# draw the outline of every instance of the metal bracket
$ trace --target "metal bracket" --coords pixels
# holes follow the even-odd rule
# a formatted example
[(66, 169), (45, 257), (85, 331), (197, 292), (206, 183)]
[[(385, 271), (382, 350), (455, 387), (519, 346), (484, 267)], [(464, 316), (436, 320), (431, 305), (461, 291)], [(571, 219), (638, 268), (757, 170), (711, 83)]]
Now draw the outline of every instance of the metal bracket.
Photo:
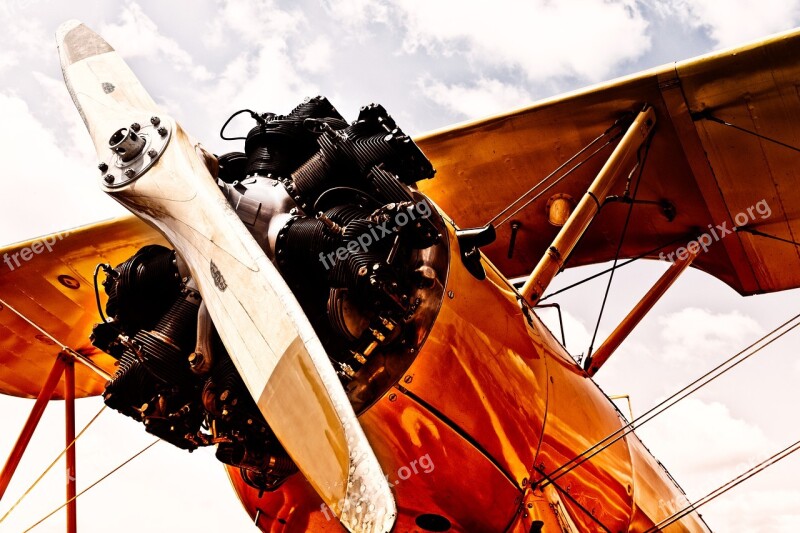
[(165, 150), (171, 138), (173, 126), (169, 120), (164, 120), (154, 115), (147, 124), (132, 123), (130, 126), (121, 128), (114, 133), (109, 140), (109, 147), (110, 155), (107, 160), (99, 163), (98, 168), (103, 173), (102, 184), (105, 188), (116, 189), (128, 185), (146, 173), (157, 161)]

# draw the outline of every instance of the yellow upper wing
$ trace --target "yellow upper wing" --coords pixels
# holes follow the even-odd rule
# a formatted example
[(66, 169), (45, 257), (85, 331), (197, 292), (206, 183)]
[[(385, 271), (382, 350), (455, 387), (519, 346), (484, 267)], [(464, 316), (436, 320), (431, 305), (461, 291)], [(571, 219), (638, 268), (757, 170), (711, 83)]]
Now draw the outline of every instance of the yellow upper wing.
[[(92, 278), (95, 266), (102, 261), (114, 265), (125, 261), (143, 245), (165, 242), (161, 236), (137, 218), (130, 216), (87, 226), (76, 230), (16, 244), (0, 250), (0, 328), (0, 393), (24, 397), (36, 396), (63, 345), (85, 356), (110, 373), (114, 372), (114, 359), (93, 347), (88, 339), (93, 325), (99, 321)], [(82, 365), (76, 365), (76, 395), (80, 397), (100, 394), (104, 388), (104, 379)], [(63, 387), (58, 387), (53, 398), (62, 398)]]
[[(620, 257), (634, 257), (669, 242), (665, 254), (719, 225), (731, 228), (738, 214), (748, 214), (748, 225), (762, 232), (792, 241), (800, 240), (800, 155), (797, 151), (697, 116), (707, 109), (716, 117), (795, 147), (800, 145), (800, 32), (791, 32), (737, 49), (666, 66), (545, 101), (519, 111), (433, 133), (416, 140), (437, 168), (437, 178), (419, 184), (461, 227), (480, 226), (625, 114), (652, 104), (658, 115), (658, 124), (642, 177), (638, 199), (671, 202), (677, 213), (670, 222), (656, 205), (636, 205)], [(12, 264), (0, 263), (0, 345), (0, 393), (29, 397), (35, 396), (60, 349), (43, 331), (113, 373), (113, 360), (90, 345), (89, 334), (98, 317), (91, 278), (97, 262), (120, 263), (146, 244), (165, 242), (153, 229), (131, 216), (82, 228), (52, 243), (52, 252), (43, 247), (44, 239), (17, 244), (0, 251), (0, 260), (8, 255)], [(741, 232), (724, 236), (693, 263), (743, 294), (781, 290), (800, 286), (800, 249), (784, 242)], [(510, 223), (499, 228), (497, 241), (483, 250), (508, 277), (528, 275), (558, 231), (547, 222), (546, 204), (552, 194), (567, 194), (579, 200), (610, 151), (611, 146), (514, 217), (522, 223), (512, 258), (508, 258)], [(605, 206), (570, 258), (570, 266), (613, 260), (628, 205), (616, 203)], [(102, 392), (102, 378), (79, 365), (76, 382), (80, 397)], [(764, 220), (754, 206), (764, 200), (771, 214)], [(622, 182), (613, 193), (622, 194)]]
[[(737, 49), (669, 65), (534, 104), (529, 108), (430, 134), (416, 141), (437, 167), (436, 179), (419, 184), (461, 227), (480, 226), (601, 133), (626, 112), (638, 112), (647, 103), (658, 113), (656, 130), (642, 176), (638, 199), (659, 202), (666, 199), (677, 210), (673, 221), (667, 219), (658, 205), (636, 205), (620, 257), (634, 257), (667, 243), (674, 243), (660, 251), (670, 253), (704, 233), (714, 242), (707, 253), (702, 253), (693, 265), (717, 277), (744, 295), (792, 288), (800, 285), (800, 248), (788, 243), (746, 233), (724, 233), (741, 222), (761, 232), (791, 241), (800, 241), (800, 152), (702, 117), (702, 112), (794, 147), (800, 147), (800, 32), (794, 31)], [(579, 201), (610, 152), (613, 144), (513, 218), (521, 222), (512, 259), (508, 257), (511, 230), (509, 222), (499, 228), (497, 241), (483, 250), (508, 278), (529, 274), (559, 230), (547, 222), (547, 201), (553, 194), (567, 194)], [(622, 203), (606, 204), (574, 252), (569, 266), (613, 260), (628, 207)], [(624, 178), (611, 193), (623, 194)]]

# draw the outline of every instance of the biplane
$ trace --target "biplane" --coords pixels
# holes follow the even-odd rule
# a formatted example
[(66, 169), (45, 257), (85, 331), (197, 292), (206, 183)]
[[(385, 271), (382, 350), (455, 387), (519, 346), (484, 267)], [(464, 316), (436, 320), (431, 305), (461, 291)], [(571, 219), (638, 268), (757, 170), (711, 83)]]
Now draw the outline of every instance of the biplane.
[[(582, 532), (709, 531), (697, 509), (592, 379), (679, 275), (692, 265), (746, 296), (800, 287), (798, 148), (800, 144), (800, 32), (785, 33), (747, 46), (665, 66), (544, 101), (519, 110), (410, 139), (381, 105), (367, 105), (351, 123), (324, 97), (309, 98), (285, 115), (243, 110), (253, 120), (240, 152), (211, 155), (158, 106), (109, 43), (74, 20), (59, 28), (57, 40), (65, 81), (98, 152), (97, 184), (132, 215), (6, 247), (0, 256), (18, 267), (0, 272), (0, 393), (38, 399), (0, 476), (1, 498), (49, 399), (66, 401), (68, 442), (74, 439), (74, 398), (102, 395), (107, 406), (142, 423), (142, 429), (184, 450), (213, 446), (248, 514), (262, 531), (445, 531)], [(671, 266), (601, 345), (577, 362), (537, 315), (552, 279), (565, 268), (635, 258), (669, 260)], [(76, 531), (73, 477), (67, 487), (68, 531)], [(74, 473), (74, 446), (67, 452), (67, 467)], [(35, 251), (57, 239), (51, 253)]]

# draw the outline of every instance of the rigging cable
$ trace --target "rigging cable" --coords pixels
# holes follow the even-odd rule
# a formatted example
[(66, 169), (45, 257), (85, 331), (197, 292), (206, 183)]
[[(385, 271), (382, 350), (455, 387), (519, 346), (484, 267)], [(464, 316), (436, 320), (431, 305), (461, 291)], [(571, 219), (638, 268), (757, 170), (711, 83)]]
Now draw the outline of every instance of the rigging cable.
[[(527, 196), (532, 193), (572, 162), (579, 157), (621, 125), (624, 121), (618, 120), (604, 132), (598, 136), (537, 183), (503, 209), (487, 222), (487, 225), (493, 223), (510, 210)], [(496, 227), (499, 227), (533, 202), (553, 186), (558, 183), (585, 163), (594, 157), (598, 153), (618, 138), (622, 136), (622, 132), (618, 131), (602, 146), (591, 154), (585, 159), (579, 162), (545, 189), (508, 216), (498, 223)]]
[[(636, 261), (653, 255), (654, 253), (666, 248), (680, 241), (686, 241), (686, 236), (680, 236), (670, 241), (627, 260), (617, 265), (616, 269), (618, 270)], [(610, 272), (613, 267), (609, 268), (582, 279), (572, 284), (544, 296), (538, 302), (542, 302), (550, 298), (602, 276)], [(523, 285), (525, 277), (519, 281), (515, 281), (515, 285)]]
[[(638, 192), (642, 179), (645, 164), (647, 160), (652, 139), (652, 134), (648, 139), (646, 144), (637, 152), (637, 160), (636, 164), (629, 174), (624, 195), (624, 197), (628, 197), (632, 175), (638, 170), (638, 174), (624, 223), (620, 237), (606, 288), (590, 345), (587, 352), (587, 360), (591, 360), (592, 353), (610, 291), (616, 269), (621, 251), (629, 225)], [(642, 156), (642, 148), (645, 152)]]
[(740, 131), (754, 136), (761, 139), (789, 149), (800, 153), (800, 148), (791, 145), (773, 138), (766, 136), (755, 131), (750, 130), (721, 119), (712, 114), (711, 109), (707, 109), (700, 112), (691, 113), (693, 120), (705, 119)]
[[(590, 154), (584, 159), (578, 162), (563, 174), (523, 204), (512, 213), (503, 218), (495, 227), (498, 228), (511, 219), (571, 174), (583, 165), (589, 161), (611, 144), (616, 138), (612, 138), (605, 143)], [(507, 211), (516, 204), (530, 192), (538, 187), (550, 178), (556, 171), (553, 172), (536, 185), (530, 190), (509, 205), (503, 212)], [(500, 215), (496, 215), (489, 223), (493, 223)]]
[(796, 246), (800, 246), (800, 242), (797, 242), (792, 240), (779, 237), (774, 235), (768, 234), (747, 226), (739, 226), (734, 228), (734, 231), (748, 233), (753, 235), (762, 237), (767, 238)]
[(35, 528), (51, 517), (70, 503), (109, 477), (158, 443), (162, 439), (156, 439), (144, 448), (97, 480), (70, 499), (38, 521), (31, 526), (25, 529), (23, 533), (27, 533)]
[[(554, 481), (562, 477), (614, 444), (627, 435), (651, 420), (698, 390), (706, 386), (796, 328), (800, 325), (800, 313), (793, 317), (760, 338), (733, 356), (726, 360), (654, 406), (644, 413), (613, 432), (583, 452), (577, 455), (551, 472), (548, 477)], [(793, 325), (778, 335), (777, 333), (794, 321), (798, 321)], [(753, 349), (762, 342), (766, 343)], [(751, 353), (745, 353), (752, 349)]]
[(612, 533), (610, 529), (606, 526), (572, 495), (566, 490), (560, 486), (553, 480), (549, 479), (548, 475), (534, 464), (534, 469), (538, 472), (558, 489), (558, 493), (564, 496), (568, 499), (575, 505), (587, 516), (598, 525), (607, 533)]
[(655, 533), (661, 531), (666, 527), (676, 522), (699, 508), (709, 502), (724, 494), (738, 485), (769, 467), (777, 463), (800, 449), (800, 439), (794, 443), (719, 487), (705, 496), (697, 500), (671, 516), (645, 531), (645, 533)]
[[(106, 408), (104, 404), (99, 411), (94, 416), (83, 428), (77, 435), (59, 454), (30, 486), (0, 519), (0, 525), (13, 511), (32, 491), (36, 486), (58, 462), (70, 448), (72, 448), (76, 442), (84, 433), (98, 418)], [(68, 474), (72, 475), (72, 471)]]

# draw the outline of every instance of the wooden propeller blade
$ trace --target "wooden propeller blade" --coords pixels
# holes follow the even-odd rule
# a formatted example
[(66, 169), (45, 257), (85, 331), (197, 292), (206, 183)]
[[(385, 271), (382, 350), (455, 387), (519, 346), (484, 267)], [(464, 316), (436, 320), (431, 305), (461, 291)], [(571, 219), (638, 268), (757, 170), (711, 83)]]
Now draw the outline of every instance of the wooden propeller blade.
[(133, 123), (150, 125), (151, 115), (159, 117), (166, 149), (140, 177), (102, 186), (109, 195), (165, 235), (188, 266), (221, 337), (242, 378), (276, 436), (320, 496), (350, 531), (389, 532), (396, 518), (396, 505), (388, 484), (325, 351), (292, 292), (224, 198), (198, 152), (198, 146), (174, 121), (161, 111), (122, 59), (100, 36), (78, 22), (70, 21), (60, 27), (57, 38), (65, 81), (93, 139), (100, 159), (111, 161), (109, 138), (121, 128), (130, 128)]

